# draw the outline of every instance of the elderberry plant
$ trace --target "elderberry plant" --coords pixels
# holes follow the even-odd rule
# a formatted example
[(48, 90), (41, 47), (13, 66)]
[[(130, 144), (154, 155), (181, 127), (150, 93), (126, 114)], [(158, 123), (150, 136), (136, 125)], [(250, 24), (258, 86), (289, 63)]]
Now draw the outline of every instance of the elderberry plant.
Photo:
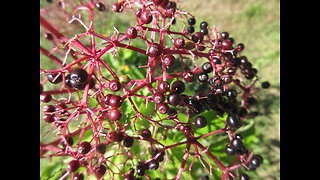
[[(62, 0), (58, 2), (47, 1), (52, 4), (40, 10), (40, 26), (42, 39), (48, 44), (40, 43), (41, 62), (46, 59), (49, 63), (40, 67), (40, 82), (41, 120), (48, 129), (40, 136), (40, 158), (60, 162), (61, 166), (52, 172), (49, 165), (46, 171), (51, 178), (66, 179), (123, 179), (130, 180), (142, 178), (149, 179), (193, 179), (197, 178), (230, 179), (250, 179), (246, 171), (252, 171), (259, 167), (263, 161), (263, 157), (247, 147), (248, 142), (243, 134), (253, 135), (245, 131), (253, 126), (250, 120), (257, 113), (250, 109), (258, 102), (255, 94), (259, 84), (264, 90), (270, 86), (269, 81), (261, 82), (257, 71), (243, 53), (245, 45), (241, 43), (236, 44), (228, 32), (220, 32), (212, 25), (200, 20), (199, 29), (196, 25), (199, 20), (187, 11), (180, 9), (179, 2), (166, 0), (123, 0), (115, 1), (111, 4), (96, 0), (82, 0), (76, 1)], [(114, 16), (131, 15), (134, 19), (124, 32), (99, 22), (99, 18), (108, 19), (106, 11), (111, 11)], [(101, 33), (98, 26), (109, 29), (113, 33), (108, 35)], [(183, 25), (177, 29), (177, 20)], [(203, 170), (198, 174), (199, 167)]]

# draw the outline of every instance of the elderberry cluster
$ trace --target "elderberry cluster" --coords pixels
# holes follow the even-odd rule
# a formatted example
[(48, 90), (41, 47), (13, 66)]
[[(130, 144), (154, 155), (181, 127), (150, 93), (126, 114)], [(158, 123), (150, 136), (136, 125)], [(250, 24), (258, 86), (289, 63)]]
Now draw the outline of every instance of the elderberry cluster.
[[(262, 164), (263, 157), (244, 146), (244, 137), (238, 131), (252, 114), (257, 114), (250, 108), (258, 102), (255, 96), (256, 83), (260, 81), (258, 71), (242, 53), (245, 47), (242, 43), (236, 44), (228, 32), (219, 32), (205, 21), (200, 22), (200, 31), (195, 30), (196, 17), (178, 8), (177, 2), (168, 0), (120, 0), (113, 3), (110, 9), (117, 14), (133, 12), (136, 19), (134, 25), (127, 27), (125, 32), (116, 31), (110, 38), (94, 32), (95, 13), (104, 13), (108, 7), (103, 2), (83, 1), (79, 5), (65, 1), (59, 1), (58, 5), (68, 17), (68, 24), (76, 20), (87, 29), (86, 33), (77, 34), (71, 39), (67, 38), (41, 16), (40, 23), (46, 32), (44, 38), (56, 45), (58, 39), (64, 46), (53, 47), (50, 53), (42, 47), (40, 49), (43, 54), (57, 64), (57, 69), (41, 69), (40, 100), (43, 104), (42, 118), (51, 128), (48, 133), (56, 134), (56, 140), (50, 143), (40, 143), (40, 158), (62, 157), (70, 157), (61, 178), (83, 179), (92, 175), (98, 179), (108, 178), (113, 179), (137, 180), (143, 177), (161, 179), (153, 176), (153, 172), (165, 173), (167, 162), (171, 161), (172, 155), (176, 148), (182, 145), (186, 146), (176, 166), (175, 179), (182, 179), (184, 171), (188, 167), (192, 170), (193, 163), (186, 161), (190, 157), (208, 162), (206, 158), (210, 158), (213, 163), (207, 165), (211, 168), (216, 166), (222, 173), (221, 179), (249, 179), (248, 175), (238, 169), (254, 170)], [(119, 69), (111, 68), (112, 60), (101, 58), (105, 54), (111, 54), (120, 61), (116, 53), (125, 49), (134, 51), (146, 57), (147, 70), (142, 79), (132, 78), (120, 73)], [(235, 156), (234, 161), (228, 165), (202, 144), (202, 139), (209, 139), (217, 134), (227, 136), (225, 152), (228, 157)], [(223, 126), (199, 136), (194, 133), (213, 125), (213, 120), (218, 117), (223, 118)], [(179, 20), (188, 24), (184, 30), (176, 31), (169, 28)], [(79, 9), (89, 11), (89, 23), (82, 19), (77, 13)], [(90, 49), (81, 41), (83, 37), (89, 37), (91, 45)], [(62, 61), (56, 51), (61, 51), (70, 60)], [(261, 87), (265, 89), (270, 88), (270, 82), (261, 82)], [(184, 140), (176, 140), (173, 136), (175, 133)], [(104, 42), (97, 46), (95, 37)], [(217, 117), (204, 116), (210, 111)], [(146, 46), (138, 46), (132, 42), (145, 43)], [(165, 144), (168, 137), (173, 143)], [(145, 111), (148, 106), (154, 107)], [(75, 11), (68, 12), (69, 8)]]

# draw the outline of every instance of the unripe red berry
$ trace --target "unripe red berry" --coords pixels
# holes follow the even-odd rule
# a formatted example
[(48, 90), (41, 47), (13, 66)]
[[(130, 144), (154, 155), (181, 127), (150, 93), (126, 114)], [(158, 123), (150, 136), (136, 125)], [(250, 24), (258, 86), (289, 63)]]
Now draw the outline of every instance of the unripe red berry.
[(121, 88), (121, 83), (117, 80), (113, 80), (109, 82), (109, 87), (110, 91), (115, 92), (119, 91)]
[(166, 55), (163, 59), (163, 63), (166, 67), (170, 67), (174, 65), (173, 64), (175, 63), (175, 57), (172, 55)]
[(185, 45), (185, 40), (182, 38), (178, 38), (174, 40), (174, 47), (178, 49), (183, 48)]
[(127, 37), (131, 39), (135, 39), (137, 36), (137, 30), (133, 27), (129, 27), (128, 29), (127, 27), (126, 33)]
[(157, 57), (161, 55), (162, 53), (162, 48), (160, 44), (154, 43), (152, 44), (150, 44), (147, 51), (147, 55), (151, 57)]
[(112, 109), (111, 111), (110, 109), (109, 115), (109, 119), (113, 121), (117, 121), (117, 120), (121, 119), (122, 115), (122, 111), (117, 109)]
[(121, 12), (122, 10), (122, 4), (118, 2), (116, 4), (115, 2), (112, 6), (112, 11), (117, 12)]
[(192, 82), (194, 79), (194, 73), (192, 72), (185, 72), (184, 74), (183, 72), (183, 77), (186, 82)]
[(163, 103), (165, 100), (165, 96), (162, 94), (164, 93), (158, 92), (153, 95), (153, 99), (154, 103), (159, 104)]
[(143, 24), (148, 24), (152, 22), (153, 17), (151, 13), (149, 12), (151, 11), (146, 10), (142, 12), (140, 16), (140, 19)]

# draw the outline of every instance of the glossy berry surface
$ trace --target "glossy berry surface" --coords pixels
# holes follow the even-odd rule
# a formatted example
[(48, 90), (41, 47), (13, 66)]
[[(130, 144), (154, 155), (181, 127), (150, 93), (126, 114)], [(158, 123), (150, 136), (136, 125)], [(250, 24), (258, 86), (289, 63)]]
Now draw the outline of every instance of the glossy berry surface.
[(143, 24), (148, 24), (152, 22), (153, 16), (150, 12), (151, 11), (143, 11), (140, 16), (140, 19)]
[(185, 85), (183, 81), (179, 80), (175, 81), (171, 84), (171, 89), (172, 91), (180, 94), (184, 92), (185, 88)]
[(203, 116), (197, 116), (195, 119), (195, 126), (198, 128), (202, 128), (206, 126), (207, 126), (207, 119)]
[(178, 38), (174, 40), (174, 47), (178, 49), (183, 48), (185, 45), (185, 40), (182, 38)]
[(195, 18), (189, 18), (188, 21), (189, 26), (190, 25), (194, 25), (196, 22)]
[(70, 82), (71, 80), (74, 84), (73, 87), (84, 84), (84, 82), (85, 84), (88, 78), (88, 74), (87, 71), (81, 68), (76, 68), (74, 69), (70, 72)]
[(166, 81), (162, 81), (157, 84), (157, 89), (159, 92), (166, 93), (170, 88), (170, 84)]
[(175, 106), (180, 105), (180, 104), (182, 100), (182, 96), (180, 94), (176, 93), (173, 93), (169, 94), (167, 99), (169, 104), (173, 106)]
[(123, 145), (126, 147), (132, 147), (134, 142), (134, 138), (130, 137), (131, 136), (128, 136), (124, 137), (123, 141)]
[(147, 129), (143, 129), (141, 132), (141, 137), (142, 135), (143, 139), (150, 139), (151, 137), (151, 131)]
[(127, 37), (131, 39), (135, 39), (137, 36), (137, 30), (133, 27), (129, 27), (128, 29), (127, 27), (126, 33)]
[(148, 48), (147, 55), (149, 55), (151, 57), (155, 57), (160, 56), (162, 52), (162, 48), (161, 45), (154, 43), (152, 44), (150, 44)]
[(76, 171), (80, 166), (80, 164), (78, 160), (73, 160), (69, 162), (67, 166), (67, 171), (72, 172)]
[(104, 154), (106, 151), (106, 144), (100, 143), (102, 144), (98, 144), (96, 147), (96, 151), (101, 154)]
[(110, 91), (115, 92), (119, 91), (121, 88), (121, 83), (117, 80), (113, 80), (109, 82), (109, 87)]

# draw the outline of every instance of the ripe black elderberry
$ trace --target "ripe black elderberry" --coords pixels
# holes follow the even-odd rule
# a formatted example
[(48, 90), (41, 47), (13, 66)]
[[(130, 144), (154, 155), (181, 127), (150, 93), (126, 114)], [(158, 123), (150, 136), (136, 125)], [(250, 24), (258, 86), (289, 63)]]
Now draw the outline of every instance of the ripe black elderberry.
[(234, 114), (233, 115), (229, 115), (226, 121), (227, 121), (227, 123), (231, 128), (236, 129), (240, 128), (242, 126), (242, 122), (239, 118), (238, 115)]
[(261, 86), (262, 88), (267, 89), (270, 87), (270, 83), (267, 81), (263, 82), (262, 81)]
[(183, 91), (184, 93), (185, 88), (185, 84), (180, 80), (176, 80), (178, 81), (174, 81), (171, 86), (171, 90), (174, 92), (181, 94)]
[(203, 116), (197, 116), (195, 119), (195, 126), (199, 128), (202, 128), (206, 126), (207, 124), (207, 119)]
[(159, 162), (156, 160), (151, 160), (148, 164), (149, 169), (153, 170), (157, 170), (159, 166)]
[(55, 84), (60, 83), (63, 79), (61, 73), (50, 73), (52, 74), (48, 74), (47, 77), (48, 81), (51, 83)]
[(134, 142), (134, 138), (133, 138), (130, 136), (125, 136), (123, 140), (123, 145), (126, 147), (132, 147)]
[(96, 147), (96, 151), (101, 154), (104, 154), (106, 151), (106, 144), (100, 143), (102, 144), (98, 144)]
[(86, 83), (88, 78), (88, 74), (85, 69), (80, 68), (77, 68), (73, 69), (70, 73), (70, 82), (73, 87), (78, 87), (76, 86), (82, 85)]
[(201, 82), (206, 82), (208, 79), (209, 78), (207, 73), (203, 72), (201, 72), (198, 76), (198, 80)]
[(205, 62), (202, 66), (202, 71), (206, 73), (209, 73), (213, 71), (213, 68), (210, 62)]
[(195, 18), (189, 18), (188, 21), (189, 26), (190, 25), (194, 25), (196, 22)]
[(101, 165), (95, 169), (94, 172), (93, 172), (97, 179), (99, 179), (105, 174), (107, 169), (105, 165)]
[(68, 170), (66, 171), (72, 172), (76, 171), (80, 166), (80, 164), (78, 160), (73, 160), (69, 162), (66, 169)]

